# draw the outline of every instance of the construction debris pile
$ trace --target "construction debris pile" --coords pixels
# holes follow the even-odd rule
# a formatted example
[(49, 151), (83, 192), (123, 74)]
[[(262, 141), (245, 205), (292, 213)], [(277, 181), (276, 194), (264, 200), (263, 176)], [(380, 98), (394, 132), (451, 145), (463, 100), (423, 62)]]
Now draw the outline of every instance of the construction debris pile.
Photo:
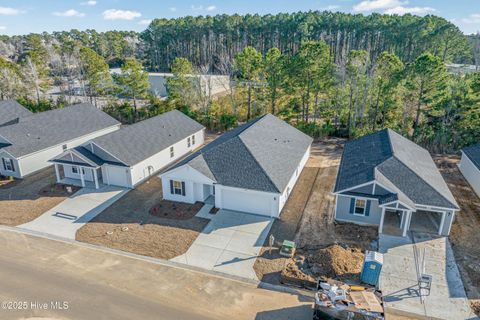
[(314, 314), (316, 319), (323, 319), (327, 316), (337, 319), (384, 319), (384, 313), (381, 293), (373, 288), (367, 288), (362, 286), (348, 285), (342, 282), (336, 281), (330, 281), (326, 282), (320, 282), (318, 286), (318, 290), (315, 295), (315, 310)]
[(282, 279), (284, 283), (289, 283), (288, 279), (297, 279), (302, 281), (315, 282), (319, 278), (323, 280), (333, 279), (338, 280), (352, 282), (360, 282), (359, 278), (362, 268), (364, 253), (358, 248), (352, 248), (335, 244), (324, 248), (313, 250), (299, 250), (293, 259), (290, 259), (286, 264), (282, 274)]

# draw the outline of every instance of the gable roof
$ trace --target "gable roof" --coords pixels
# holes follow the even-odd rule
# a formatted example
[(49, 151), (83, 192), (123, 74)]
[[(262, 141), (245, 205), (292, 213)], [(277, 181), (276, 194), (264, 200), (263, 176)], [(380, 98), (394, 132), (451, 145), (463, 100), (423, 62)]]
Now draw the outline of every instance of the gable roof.
[(92, 153), (83, 146), (79, 146), (68, 150), (48, 161), (55, 163), (59, 163), (84, 166), (96, 168), (106, 163), (100, 158)]
[(313, 139), (275, 116), (268, 114), (227, 132), (206, 146), (174, 166), (171, 170), (187, 164), (217, 183), (226, 186), (277, 193), (283, 192), (305, 153), (311, 144)]
[(480, 171), (480, 144), (477, 144), (464, 148), (462, 151), (471, 161)]
[(204, 127), (178, 110), (174, 110), (122, 128), (114, 132), (92, 139), (92, 142), (119, 160), (126, 165), (131, 166), (136, 164), (150, 157), (195, 133), (205, 128)]
[(18, 123), (7, 126), (0, 127), (0, 136), (7, 140), (10, 144), (2, 148), (8, 152), (13, 156), (18, 158), (83, 136), (93, 133), (100, 130), (120, 124), (119, 122), (89, 103), (83, 103), (67, 107), (33, 114), (27, 117), (20, 118)]
[(14, 100), (7, 100), (5, 101), (0, 101), (0, 126), (11, 123), (14, 123), (18, 121), (18, 119), (32, 115), (32, 112), (30, 111)]
[(376, 180), (394, 192), (397, 199), (410, 206), (414, 204), (459, 209), (456, 201), (432, 159), (428, 151), (390, 129), (385, 129), (346, 143), (344, 149), (338, 173), (334, 192), (339, 192), (366, 183)]

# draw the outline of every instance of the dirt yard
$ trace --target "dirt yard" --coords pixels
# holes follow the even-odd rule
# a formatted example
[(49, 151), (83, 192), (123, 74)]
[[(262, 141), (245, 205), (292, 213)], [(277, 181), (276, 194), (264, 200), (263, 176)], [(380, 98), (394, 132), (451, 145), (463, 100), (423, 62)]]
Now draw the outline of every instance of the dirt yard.
[(155, 176), (128, 193), (122, 198), (77, 231), (76, 238), (79, 241), (95, 244), (157, 258), (170, 259), (186, 252), (198, 235), (209, 222), (205, 219), (194, 217), (194, 211), (200, 208), (199, 204), (189, 205), (175, 204), (179, 214), (172, 214), (165, 216), (162, 212), (172, 206), (172, 203), (162, 201), (162, 193), (161, 180)]
[[(26, 223), (33, 220), (42, 214), (66, 199), (70, 195), (66, 190), (65, 186), (55, 185), (55, 175), (53, 169), (49, 168), (33, 175), (27, 177), (22, 180), (15, 180), (0, 186), (0, 224), (14, 226)], [(79, 189), (72, 188), (72, 194)]]
[(449, 187), (462, 210), (457, 215), (449, 237), (453, 247), (456, 261), (459, 267), (468, 298), (471, 300), (472, 306), (476, 313), (480, 315), (480, 234), (479, 230), (480, 222), (480, 199), (474, 192), (457, 167), (460, 157), (451, 155), (436, 155), (434, 159)]
[[(295, 240), (297, 247), (296, 261), (279, 256), (278, 250), (272, 250), (272, 255), (269, 254), (268, 237), (259, 257), (256, 261), (254, 267), (258, 277), (263, 281), (279, 284), (281, 279), (281, 272), (288, 263), (286, 271), (289, 276), (311, 278), (325, 276), (326, 269), (317, 263), (319, 258), (323, 254), (322, 250), (337, 244), (347, 252), (349, 258), (358, 260), (357, 250), (363, 251), (370, 248), (372, 241), (377, 238), (376, 228), (364, 227), (346, 223), (338, 223), (334, 221), (334, 197), (331, 193), (333, 189), (342, 149), (341, 144), (338, 140), (316, 141), (312, 146), (311, 156), (278, 220), (275, 221), (270, 232), (276, 239), (275, 247), (279, 247), (284, 240)], [(362, 254), (360, 259), (364, 259)]]

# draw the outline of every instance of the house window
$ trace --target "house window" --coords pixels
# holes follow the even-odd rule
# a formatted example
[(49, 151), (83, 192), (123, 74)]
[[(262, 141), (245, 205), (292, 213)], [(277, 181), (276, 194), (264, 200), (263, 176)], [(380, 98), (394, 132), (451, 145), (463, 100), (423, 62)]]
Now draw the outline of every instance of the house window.
[(355, 204), (354, 214), (363, 216), (365, 215), (366, 205), (366, 200), (360, 199), (356, 199)]
[(170, 180), (170, 183), (171, 193), (177, 195), (185, 195), (185, 183), (180, 181), (178, 181)]
[(189, 136), (187, 139), (187, 146), (190, 147), (191, 145), (191, 139)]
[(64, 144), (62, 147), (62, 148), (64, 151), (67, 150), (67, 144)]
[(195, 135), (192, 135), (191, 140), (192, 138), (192, 145), (195, 145)]
[(174, 156), (174, 147), (172, 147), (174, 146), (170, 147), (170, 157), (173, 158)]
[[(72, 173), (76, 174), (80, 173), (79, 172), (77, 167), (73, 166), (72, 169)], [(82, 167), (82, 174), (85, 175), (85, 171)]]
[(5, 171), (9, 171), (14, 172), (15, 170), (14, 164), (12, 159), (6, 158), (2, 158), (3, 162), (3, 164)]

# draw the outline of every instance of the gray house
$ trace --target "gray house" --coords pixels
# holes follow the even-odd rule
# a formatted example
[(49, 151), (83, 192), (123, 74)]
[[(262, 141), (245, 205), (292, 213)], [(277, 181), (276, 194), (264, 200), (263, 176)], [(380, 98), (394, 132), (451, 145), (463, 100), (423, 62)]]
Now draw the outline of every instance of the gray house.
[(462, 157), (460, 162), (458, 166), (460, 170), (465, 178), (469, 183), (478, 196), (480, 196), (480, 144), (476, 144), (465, 148), (462, 151)]
[(346, 143), (343, 153), (334, 191), (336, 198), (336, 205), (335, 218), (340, 221), (346, 221), (366, 225), (374, 225), (379, 227), (379, 233), (386, 232), (398, 235), (406, 236), (409, 230), (434, 233), (445, 236), (449, 235), (455, 214), (459, 208), (453, 196), (438, 170), (428, 151), (389, 129), (386, 129)]

